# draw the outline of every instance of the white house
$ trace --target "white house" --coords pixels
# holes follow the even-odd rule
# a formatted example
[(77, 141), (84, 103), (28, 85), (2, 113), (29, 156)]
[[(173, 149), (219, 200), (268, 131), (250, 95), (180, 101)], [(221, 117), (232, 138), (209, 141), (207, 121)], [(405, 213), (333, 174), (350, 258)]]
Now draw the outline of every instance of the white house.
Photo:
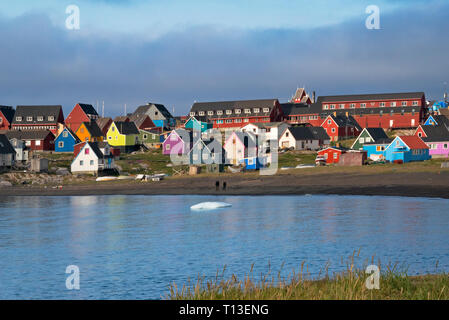
[(330, 143), (330, 139), (323, 127), (290, 127), (285, 130), (281, 136), (279, 140), (279, 146), (282, 148), (293, 148), (296, 150), (319, 150), (324, 146), (328, 146)]
[(29, 151), (24, 141), (16, 138), (13, 138), (9, 140), (11, 144), (15, 150), (16, 153), (15, 158), (16, 161), (25, 162), (29, 160)]
[[(100, 171), (114, 168), (114, 159), (110, 152), (110, 148), (108, 144), (102, 145), (100, 150), (99, 143), (90, 142), (86, 142), (79, 152), (76, 156), (71, 165), (71, 173), (83, 173), (96, 174)], [(103, 154), (102, 149), (104, 152)]]
[(251, 123), (244, 126), (240, 128), (240, 131), (245, 132), (250, 132), (260, 136), (261, 133), (265, 133), (265, 139), (266, 141), (270, 140), (274, 140), (278, 141), (282, 134), (289, 126), (286, 122), (272, 122), (270, 123)]

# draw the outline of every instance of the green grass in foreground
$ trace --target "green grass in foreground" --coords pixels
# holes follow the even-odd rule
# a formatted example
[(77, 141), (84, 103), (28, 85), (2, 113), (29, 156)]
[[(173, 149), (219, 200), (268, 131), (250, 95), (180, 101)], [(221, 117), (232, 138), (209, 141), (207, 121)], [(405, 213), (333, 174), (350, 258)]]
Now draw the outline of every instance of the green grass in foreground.
[(280, 273), (276, 277), (264, 275), (256, 282), (252, 276), (252, 268), (249, 276), (239, 279), (233, 274), (227, 281), (218, 276), (211, 280), (199, 279), (195, 285), (178, 288), (175, 284), (171, 285), (167, 299), (178, 300), (219, 300), (223, 299), (230, 300), (422, 300), (449, 299), (449, 274), (441, 274), (418, 276), (409, 276), (404, 272), (399, 272), (393, 267), (381, 272), (379, 289), (368, 290), (365, 283), (369, 275), (365, 273), (364, 269), (355, 269), (353, 264), (349, 265), (346, 271), (336, 274), (331, 277), (327, 275), (319, 280), (307, 280), (303, 273), (304, 263), (299, 273), (294, 273), (287, 278), (281, 278)]

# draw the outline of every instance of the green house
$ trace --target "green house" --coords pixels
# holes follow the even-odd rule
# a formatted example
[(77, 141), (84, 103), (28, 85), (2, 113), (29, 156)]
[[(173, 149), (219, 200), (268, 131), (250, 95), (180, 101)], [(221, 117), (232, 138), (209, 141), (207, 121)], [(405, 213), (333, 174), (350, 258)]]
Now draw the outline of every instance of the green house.
[(141, 143), (146, 145), (150, 147), (156, 147), (156, 146), (161, 144), (160, 138), (160, 134), (161, 133), (156, 130), (146, 130), (140, 129), (139, 132), (139, 140)]
[(352, 146), (351, 145), (351, 149), (356, 150), (363, 150), (363, 145), (366, 143), (374, 143), (380, 140), (388, 139), (389, 138), (385, 132), (383, 128), (366, 128), (362, 130), (362, 131), (354, 142)]

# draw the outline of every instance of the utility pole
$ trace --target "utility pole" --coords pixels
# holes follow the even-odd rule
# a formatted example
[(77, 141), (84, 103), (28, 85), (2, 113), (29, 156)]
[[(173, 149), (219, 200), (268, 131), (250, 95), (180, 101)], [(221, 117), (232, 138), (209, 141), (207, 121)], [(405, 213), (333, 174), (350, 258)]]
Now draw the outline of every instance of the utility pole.
[(104, 99), (102, 102), (102, 117), (104, 117)]

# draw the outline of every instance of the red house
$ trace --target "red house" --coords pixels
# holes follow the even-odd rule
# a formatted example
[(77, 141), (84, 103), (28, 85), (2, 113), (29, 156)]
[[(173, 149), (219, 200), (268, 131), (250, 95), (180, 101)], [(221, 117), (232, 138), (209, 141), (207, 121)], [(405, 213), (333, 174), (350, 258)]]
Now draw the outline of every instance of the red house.
[(15, 114), (13, 120), (11, 128), (13, 130), (19, 130), (23, 131), (28, 130), (49, 130), (55, 135), (57, 134), (58, 128), (61, 124), (64, 124), (64, 117), (62, 107), (63, 106), (57, 105), (53, 106), (17, 106)]
[(74, 107), (65, 120), (65, 125), (75, 133), (83, 122), (87, 122), (96, 121), (99, 117), (97, 112), (92, 105), (79, 103)]
[(0, 130), (9, 130), (11, 126), (11, 124), (13, 120), (15, 111), (12, 107), (8, 106), (0, 106)]
[(134, 122), (137, 128), (140, 129), (145, 130), (149, 130), (155, 128), (156, 128), (156, 126), (149, 116), (146, 114), (134, 114), (129, 117), (129, 121)]
[(192, 117), (203, 117), (207, 123), (213, 123), (213, 128), (225, 129), (228, 128), (239, 128), (250, 123), (256, 123), (275, 122), (282, 121), (283, 115), (279, 101), (276, 99), (268, 99), (266, 100), (249, 100), (231, 101), (209, 102), (194, 103), (189, 114)]
[(333, 115), (329, 115), (322, 123), (321, 125), (329, 136), (332, 141), (337, 141), (342, 139), (346, 139), (352, 137), (358, 136), (363, 129), (361, 128), (352, 116)]
[(54, 144), (55, 136), (51, 131), (47, 130), (28, 130), (24, 131), (16, 130), (10, 130), (4, 134), (10, 139), (16, 138), (16, 139), (24, 141), (27, 148), (36, 151), (54, 151)]
[(325, 159), (327, 164), (334, 164), (339, 162), (341, 154), (346, 152), (346, 149), (335, 147), (328, 147), (317, 152), (318, 157), (321, 157)]

